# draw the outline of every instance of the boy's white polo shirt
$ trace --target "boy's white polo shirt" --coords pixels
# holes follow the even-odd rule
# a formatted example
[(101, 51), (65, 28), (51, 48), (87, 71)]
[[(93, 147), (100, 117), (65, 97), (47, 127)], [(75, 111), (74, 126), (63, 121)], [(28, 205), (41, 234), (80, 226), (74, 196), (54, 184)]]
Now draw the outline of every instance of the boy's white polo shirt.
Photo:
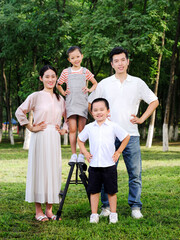
[(127, 79), (122, 83), (113, 75), (99, 82), (97, 87), (95, 91), (91, 93), (88, 99), (90, 103), (96, 98), (102, 97), (108, 100), (110, 107), (110, 112), (111, 120), (117, 123), (124, 129), (132, 136), (139, 136), (138, 128), (137, 124), (133, 124), (129, 121), (132, 117), (131, 114), (137, 115), (139, 107), (140, 101), (142, 100), (149, 104), (157, 99), (156, 95), (154, 94), (144, 81), (139, 78), (129, 75), (127, 75)]
[(95, 167), (107, 167), (115, 165), (114, 161), (113, 161), (112, 157), (115, 151), (115, 141), (116, 137), (121, 141), (129, 134), (117, 124), (106, 119), (106, 120), (100, 127), (96, 121), (95, 121), (86, 125), (85, 127), (78, 136), (81, 141), (84, 142), (89, 138), (90, 152), (93, 156), (90, 162), (90, 166)]

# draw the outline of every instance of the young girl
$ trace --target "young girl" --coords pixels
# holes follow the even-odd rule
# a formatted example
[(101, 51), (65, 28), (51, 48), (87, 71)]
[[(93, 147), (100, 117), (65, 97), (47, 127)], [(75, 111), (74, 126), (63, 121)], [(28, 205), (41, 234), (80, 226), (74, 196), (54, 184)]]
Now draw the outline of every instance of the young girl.
[[(81, 63), (83, 58), (83, 55), (79, 47), (74, 46), (69, 48), (67, 52), (68, 56), (68, 60), (73, 66), (65, 69), (64, 69), (57, 83), (57, 88), (62, 95), (66, 97), (66, 105), (67, 115), (69, 127), (69, 136), (72, 153), (71, 157), (70, 162), (84, 162), (84, 155), (80, 152), (77, 158), (76, 149), (76, 141), (77, 123), (78, 125), (78, 131), (81, 132), (86, 124), (86, 120), (88, 117), (88, 92), (92, 92), (97, 87), (97, 82), (94, 77), (94, 76), (88, 69), (81, 67)], [(87, 86), (88, 79), (92, 83), (92, 87), (89, 89)], [(61, 86), (59, 86), (66, 82), (66, 91), (63, 90)]]
[[(63, 97), (55, 93), (55, 88), (57, 77), (56, 69), (49, 65), (45, 65), (40, 71), (40, 79), (43, 83), (44, 87), (42, 91), (35, 92), (28, 96), (26, 100), (18, 107), (15, 114), (20, 124), (32, 132), (30, 144), (29, 148), (28, 165), (26, 189), (26, 195), (25, 200), (28, 202), (35, 202), (36, 214), (35, 218), (39, 221), (47, 221), (50, 219), (55, 220), (56, 216), (52, 212), (52, 203), (59, 203), (59, 193), (61, 186), (61, 145), (59, 132), (62, 136), (67, 130), (65, 107), (65, 103)], [(32, 126), (30, 124), (25, 114), (29, 112), (33, 110), (34, 121)], [(65, 122), (62, 129), (60, 129), (61, 120), (62, 116), (65, 117)], [(46, 203), (46, 209), (44, 215), (41, 205), (42, 203)]]

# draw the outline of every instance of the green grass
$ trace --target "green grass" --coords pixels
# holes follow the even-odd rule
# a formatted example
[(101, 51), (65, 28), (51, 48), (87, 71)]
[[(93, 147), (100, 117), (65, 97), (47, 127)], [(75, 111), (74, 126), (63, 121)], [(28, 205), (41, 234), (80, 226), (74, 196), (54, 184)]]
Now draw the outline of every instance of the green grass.
[[(142, 212), (145, 218), (138, 220), (130, 218), (130, 209), (127, 203), (128, 191), (128, 178), (125, 166), (122, 158), (118, 166), (118, 182), (119, 190), (118, 195), (117, 210), (119, 218), (119, 222), (114, 225), (109, 225), (107, 218), (100, 219), (99, 224), (89, 224), (90, 208), (84, 187), (83, 185), (70, 185), (68, 191), (65, 201), (62, 214), (62, 221), (37, 222), (34, 218), (35, 214), (34, 204), (29, 204), (24, 201), (25, 195), (25, 187), (27, 167), (27, 151), (22, 149), (22, 143), (16, 140), (15, 146), (5, 143), (0, 144), (0, 235), (1, 239), (75, 239), (134, 239), (165, 240), (163, 239), (175, 240), (180, 239), (180, 145), (175, 143), (170, 146), (169, 152), (162, 152), (162, 147), (158, 144), (149, 149), (142, 146), (143, 171), (142, 176), (143, 181), (142, 196), (143, 207)], [(62, 146), (63, 166), (63, 170), (62, 174), (63, 188), (65, 185), (66, 179), (69, 172), (68, 159), (71, 153), (69, 146)], [(57, 204), (53, 206), (55, 214), (59, 206)]]

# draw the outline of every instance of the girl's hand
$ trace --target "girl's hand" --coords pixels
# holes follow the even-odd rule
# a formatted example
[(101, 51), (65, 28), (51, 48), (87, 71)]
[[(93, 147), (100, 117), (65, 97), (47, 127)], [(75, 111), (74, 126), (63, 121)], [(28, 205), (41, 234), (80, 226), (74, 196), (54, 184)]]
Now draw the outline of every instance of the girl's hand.
[(44, 121), (36, 125), (34, 125), (29, 128), (27, 127), (31, 132), (36, 132), (43, 131), (47, 126), (47, 125)]
[(85, 94), (86, 93), (90, 92), (88, 88), (87, 87), (83, 87), (85, 88), (82, 88), (82, 90)]
[(114, 162), (117, 162), (120, 156), (120, 153), (117, 151), (116, 151), (113, 156), (114, 157), (112, 157)]
[(61, 134), (59, 135), (64, 135), (67, 131), (64, 129), (60, 129), (59, 125), (57, 125), (55, 126), (56, 130)]
[(84, 155), (88, 162), (90, 163), (90, 161), (93, 156), (88, 152), (84, 153)]
[(67, 89), (64, 93), (64, 97), (65, 96), (69, 94), (70, 94), (70, 92), (68, 88)]

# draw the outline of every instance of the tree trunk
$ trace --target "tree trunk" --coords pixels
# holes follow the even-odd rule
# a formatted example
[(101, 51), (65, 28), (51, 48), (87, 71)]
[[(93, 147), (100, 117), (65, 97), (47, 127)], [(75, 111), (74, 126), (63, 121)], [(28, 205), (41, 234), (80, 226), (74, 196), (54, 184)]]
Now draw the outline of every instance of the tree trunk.
[(147, 0), (144, 0), (144, 1), (143, 14), (147, 13), (146, 12)]
[[(178, 124), (180, 117), (180, 104), (178, 104), (177, 104), (176, 116), (175, 121), (174, 134), (173, 139), (174, 141), (178, 141), (178, 136), (179, 128)], [(177, 100), (178, 103), (180, 102), (180, 93), (178, 93)], [(177, 83), (179, 87), (180, 85), (180, 74)], [(178, 86), (177, 89), (179, 89)]]
[[(28, 150), (29, 148), (30, 139), (31, 135), (31, 133), (26, 127), (25, 134), (25, 138), (23, 146), (23, 150), (24, 149)], [(29, 113), (29, 123), (32, 124), (33, 120), (33, 113), (31, 110)]]
[(0, 89), (0, 143), (2, 142), (3, 128), (3, 113), (2, 115), (3, 111), (3, 60), (0, 61), (1, 67), (1, 74)]
[(176, 98), (175, 103), (176, 101), (176, 112), (174, 124), (174, 134), (173, 139), (174, 141), (178, 141), (178, 124), (180, 117), (180, 103), (179, 105), (180, 99), (180, 90), (179, 92), (180, 86), (180, 67), (179, 63), (180, 59), (180, 51), (179, 51), (180, 49), (178, 49), (177, 54), (177, 66), (178, 78), (177, 78), (175, 83), (177, 86), (176, 85), (177, 91), (176, 91), (177, 93)]
[(14, 145), (14, 140), (12, 126), (12, 120), (11, 115), (10, 102), (8, 90), (7, 79), (5, 73), (4, 64), (3, 66), (3, 75), (5, 86), (6, 103), (7, 112), (9, 125), (9, 135), (11, 144)]
[(146, 126), (144, 125), (142, 129), (142, 139), (145, 140), (146, 138)]
[(175, 110), (175, 105), (176, 91), (177, 87), (176, 89), (177, 81), (175, 81), (173, 90), (172, 103), (171, 117), (170, 119), (169, 134), (169, 141), (172, 141), (174, 134), (174, 126)]
[(104, 61), (104, 56), (101, 60), (101, 61), (97, 70), (94, 76), (96, 79), (96, 77), (101, 69), (102, 66)]
[(179, 130), (178, 125), (175, 125), (174, 132), (173, 140), (176, 141), (178, 141), (178, 134)]
[[(31, 135), (31, 133), (26, 127), (25, 132), (25, 136), (24, 140), (23, 149), (24, 149), (28, 150), (29, 148), (30, 141)], [(34, 73), (36, 69), (37, 55), (37, 47), (34, 47), (33, 52), (33, 71)], [(32, 125), (33, 121), (33, 111), (30, 111), (29, 114), (29, 119), (28, 119), (30, 124)]]
[(68, 133), (67, 133), (65, 134), (64, 135), (64, 140), (63, 144), (66, 145), (68, 145)]
[(91, 69), (91, 71), (94, 75), (94, 68), (93, 63), (91, 58), (89, 58), (90, 67)]
[[(154, 131), (154, 127), (155, 121), (156, 111), (154, 111), (152, 115), (151, 115), (149, 127), (148, 131), (148, 135), (146, 143), (146, 147), (150, 148), (152, 145), (153, 135)], [(165, 29), (163, 34), (162, 41), (162, 51), (159, 56), (158, 63), (158, 69), (156, 79), (155, 87), (154, 92), (157, 97), (158, 89), (159, 81), (160, 73), (161, 63), (163, 52), (165, 37)]]
[[(20, 77), (21, 77), (19, 73), (19, 62), (17, 58), (16, 65), (16, 71), (17, 85), (17, 105), (20, 106), (21, 102), (21, 100), (18, 94), (20, 87), (21, 83), (21, 79)], [(19, 137), (23, 138), (23, 128), (19, 123), (19, 121), (17, 126), (18, 130), (18, 133)]]
[(177, 45), (179, 37), (180, 31), (180, 9), (179, 7), (178, 16), (178, 21), (176, 33), (175, 40), (173, 48), (172, 58), (171, 63), (170, 78), (170, 82), (168, 91), (168, 95), (166, 105), (165, 113), (164, 117), (163, 130), (163, 151), (168, 151), (168, 128), (169, 120), (170, 110), (172, 94), (174, 83), (175, 64), (176, 58), (177, 49)]

